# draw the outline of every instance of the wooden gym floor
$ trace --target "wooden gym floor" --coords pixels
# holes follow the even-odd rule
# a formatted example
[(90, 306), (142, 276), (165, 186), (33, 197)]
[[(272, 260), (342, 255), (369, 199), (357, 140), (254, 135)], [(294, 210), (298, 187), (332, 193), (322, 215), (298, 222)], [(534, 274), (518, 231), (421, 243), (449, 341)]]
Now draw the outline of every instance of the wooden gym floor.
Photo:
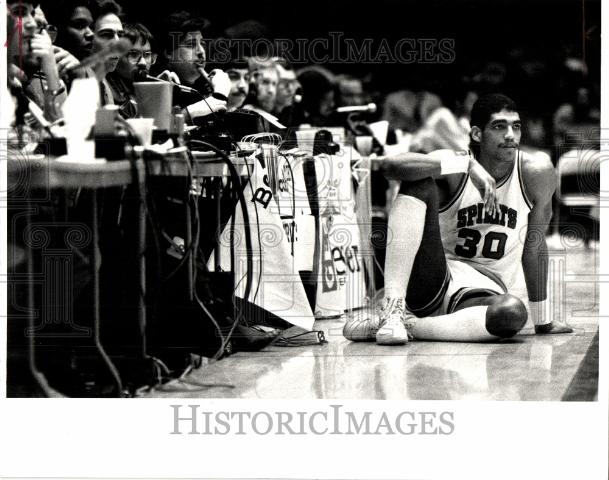
[[(263, 352), (235, 354), (218, 362), (205, 364), (185, 377), (185, 382), (177, 380), (141, 395), (151, 397), (301, 399), (389, 399), (444, 400), (477, 399), (481, 400), (588, 401), (596, 400), (598, 379), (598, 298), (596, 279), (599, 251), (597, 243), (587, 247), (581, 242), (555, 238), (549, 240), (551, 297), (557, 307), (555, 314), (563, 317), (575, 330), (574, 334), (542, 336), (535, 335), (531, 324), (527, 324), (521, 333), (509, 341), (483, 344), (415, 341), (399, 347), (385, 347), (370, 343), (351, 343), (340, 334), (346, 318), (316, 321), (315, 329), (324, 331), (328, 344), (294, 347), (269, 346)], [(524, 287), (520, 286), (514, 293), (526, 299)]]

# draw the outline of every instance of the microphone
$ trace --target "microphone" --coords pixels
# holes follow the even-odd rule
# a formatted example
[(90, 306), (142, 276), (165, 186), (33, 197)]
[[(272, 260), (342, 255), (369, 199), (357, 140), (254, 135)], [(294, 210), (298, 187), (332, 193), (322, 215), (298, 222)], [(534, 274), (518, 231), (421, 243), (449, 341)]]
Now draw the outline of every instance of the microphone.
[(136, 69), (132, 74), (132, 80), (135, 82), (142, 82), (146, 81), (161, 82), (169, 83), (176, 87), (180, 90), (186, 93), (190, 93), (195, 94), (202, 96), (197, 90), (190, 87), (173, 82), (160, 79), (149, 75), (147, 71), (143, 69)]
[(165, 81), (158, 78), (149, 75), (146, 69), (135, 69), (132, 73), (132, 82), (154, 81), (158, 82)]
[(126, 54), (128, 50), (132, 47), (132, 43), (127, 38), (122, 38), (120, 39), (111, 41), (99, 51), (82, 60), (79, 65), (72, 67), (67, 70), (68, 72), (88, 67), (95, 66), (105, 61), (108, 57), (115, 56), (121, 57)]
[(206, 93), (210, 94), (214, 92), (214, 87), (208, 75), (205, 71), (203, 67), (198, 67), (197, 70), (198, 70), (206, 85), (208, 90)]
[(377, 111), (377, 107), (375, 103), (370, 103), (366, 105), (354, 106), (349, 106), (339, 107), (334, 110), (338, 113), (374, 113)]

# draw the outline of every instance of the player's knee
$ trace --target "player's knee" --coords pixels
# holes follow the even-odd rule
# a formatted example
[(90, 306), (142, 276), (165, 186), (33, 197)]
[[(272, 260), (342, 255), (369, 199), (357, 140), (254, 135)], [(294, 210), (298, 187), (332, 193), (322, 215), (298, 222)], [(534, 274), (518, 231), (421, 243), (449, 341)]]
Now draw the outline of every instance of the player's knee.
[(527, 313), (526, 308), (521, 300), (514, 296), (507, 294), (498, 296), (488, 307), (486, 315), (486, 325), (487, 331), (491, 334), (501, 338), (508, 338), (513, 336), (521, 330), (526, 323), (527, 317)]
[(432, 177), (419, 180), (413, 181), (402, 181), (399, 193), (420, 199), (426, 202), (434, 195), (437, 195), (437, 187)]

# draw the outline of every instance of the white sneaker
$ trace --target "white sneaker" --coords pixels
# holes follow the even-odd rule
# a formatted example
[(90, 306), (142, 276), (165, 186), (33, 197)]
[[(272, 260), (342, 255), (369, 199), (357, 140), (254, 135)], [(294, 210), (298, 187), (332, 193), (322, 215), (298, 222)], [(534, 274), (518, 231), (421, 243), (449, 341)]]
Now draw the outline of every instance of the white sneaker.
[(407, 330), (405, 326), (406, 317), (405, 308), (405, 302), (404, 298), (392, 298), (386, 297), (385, 304), (380, 314), (380, 327), (376, 334), (376, 343), (380, 345), (403, 345), (407, 343), (409, 338)]
[(353, 313), (353, 317), (348, 320), (344, 326), (343, 331), (343, 336), (349, 340), (354, 341), (374, 341), (379, 327), (379, 319), (377, 314), (373, 311), (364, 310), (362, 311)]

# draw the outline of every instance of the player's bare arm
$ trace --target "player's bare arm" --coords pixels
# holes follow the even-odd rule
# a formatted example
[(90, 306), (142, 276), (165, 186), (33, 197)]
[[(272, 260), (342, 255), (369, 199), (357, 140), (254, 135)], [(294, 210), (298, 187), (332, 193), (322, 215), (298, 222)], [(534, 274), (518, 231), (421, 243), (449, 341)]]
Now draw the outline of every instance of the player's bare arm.
[(552, 197), (556, 188), (556, 173), (549, 157), (545, 156), (536, 156), (524, 154), (522, 169), (525, 192), (532, 207), (529, 216), (528, 228), (526, 236), (522, 259), (522, 263), (529, 301), (530, 311), (537, 333), (568, 333), (573, 332), (571, 328), (552, 319), (550, 315), (551, 310), (547, 295), (548, 267), (548, 254), (545, 236), (552, 216)]
[(483, 197), (486, 209), (490, 212), (495, 208), (496, 181), (478, 162), (473, 156), (464, 151), (439, 150), (426, 154), (411, 152), (403, 153), (389, 157), (384, 157), (382, 167), (384, 175), (391, 180), (419, 181), (429, 177), (435, 180), (444, 197), (450, 198), (456, 193), (466, 173), (470, 175), (472, 181)]

